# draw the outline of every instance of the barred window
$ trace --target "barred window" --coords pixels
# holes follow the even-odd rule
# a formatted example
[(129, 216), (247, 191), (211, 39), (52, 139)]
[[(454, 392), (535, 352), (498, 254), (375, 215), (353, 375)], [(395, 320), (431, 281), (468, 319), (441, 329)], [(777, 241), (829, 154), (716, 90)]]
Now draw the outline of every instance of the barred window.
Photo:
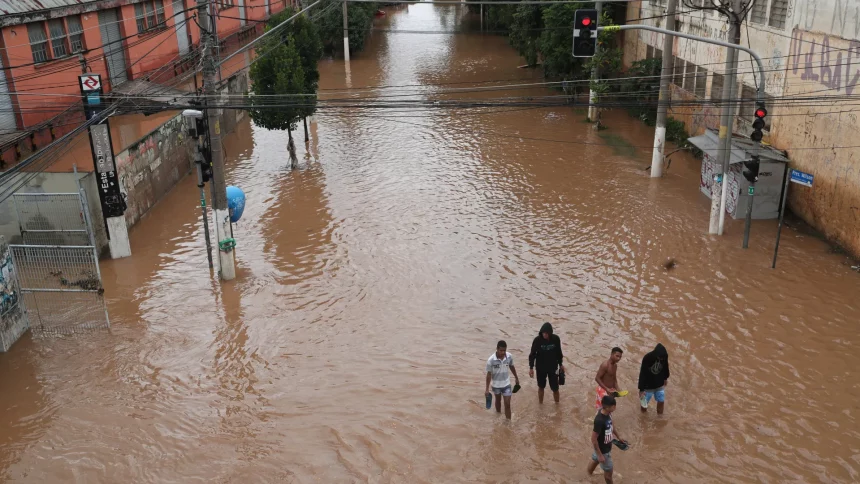
[(47, 36), (45, 35), (44, 24), (43, 22), (36, 22), (34, 23), (27, 24), (28, 34), (30, 44), (34, 62), (37, 63), (49, 61)]
[(768, 26), (783, 29), (786, 25), (787, 7), (788, 0), (773, 0), (771, 7)]
[(705, 98), (706, 92), (706, 87), (708, 75), (708, 71), (703, 67), (699, 66), (696, 72), (695, 95), (701, 98)]
[(71, 53), (76, 53), (84, 51), (83, 36), (83, 30), (79, 15), (72, 16), (66, 18), (67, 22), (69, 34), (69, 42), (71, 50)]
[(165, 20), (164, 15), (164, 10), (162, 0), (148, 0), (141, 3), (135, 4), (135, 14), (138, 31), (140, 33), (157, 28), (164, 27)]
[(690, 62), (686, 62), (686, 73), (683, 88), (691, 93), (695, 92), (696, 72), (697, 66)]
[(674, 65), (673, 80), (673, 84), (679, 87), (683, 86), (684, 73), (685, 65), (685, 60), (675, 57)]
[(66, 43), (66, 31), (64, 23), (62, 19), (53, 19), (48, 22), (51, 42), (53, 58), (58, 58), (65, 57), (69, 52)]
[(767, 21), (767, 14), (768, 0), (755, 0), (750, 14), (750, 20), (752, 23), (763, 24)]
[(713, 75), (711, 90), (711, 95), (710, 97), (712, 101), (719, 102), (722, 98), (722, 92), (724, 88), (725, 77), (723, 74), (719, 74), (715, 72)]

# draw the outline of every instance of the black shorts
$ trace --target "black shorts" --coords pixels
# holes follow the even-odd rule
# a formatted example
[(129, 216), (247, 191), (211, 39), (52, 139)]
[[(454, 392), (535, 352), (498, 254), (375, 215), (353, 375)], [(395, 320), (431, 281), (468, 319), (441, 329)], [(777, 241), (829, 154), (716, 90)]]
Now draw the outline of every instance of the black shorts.
[(549, 384), (552, 391), (555, 392), (559, 391), (558, 375), (555, 369), (549, 372), (545, 372), (538, 368), (537, 371), (537, 383), (539, 388), (543, 389), (546, 387), (547, 379), (549, 379)]

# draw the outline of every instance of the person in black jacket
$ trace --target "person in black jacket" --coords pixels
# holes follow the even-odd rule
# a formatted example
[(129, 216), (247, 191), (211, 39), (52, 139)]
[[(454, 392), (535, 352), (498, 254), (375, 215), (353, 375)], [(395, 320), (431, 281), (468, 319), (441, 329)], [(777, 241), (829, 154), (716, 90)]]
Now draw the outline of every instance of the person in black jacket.
[(533, 341), (529, 358), (529, 376), (534, 378), (534, 368), (537, 367), (537, 376), (539, 403), (543, 402), (545, 388), (548, 379), (556, 404), (560, 400), (559, 389), (558, 368), (564, 373), (563, 356), (560, 338), (553, 334), (553, 329), (551, 323), (547, 322), (542, 325), (537, 337)]
[(657, 401), (657, 413), (663, 415), (665, 399), (665, 387), (668, 381), (670, 375), (667, 350), (662, 344), (658, 343), (653, 351), (646, 354), (643, 358), (640, 370), (638, 385), (641, 411), (646, 413), (649, 402), (653, 398)]

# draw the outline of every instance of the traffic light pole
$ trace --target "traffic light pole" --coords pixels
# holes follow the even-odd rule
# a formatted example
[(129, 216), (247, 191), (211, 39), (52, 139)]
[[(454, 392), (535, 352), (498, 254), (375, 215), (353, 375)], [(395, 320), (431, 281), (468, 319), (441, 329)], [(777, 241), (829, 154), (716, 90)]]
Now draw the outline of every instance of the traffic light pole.
[(235, 242), (231, 236), (231, 227), (226, 195), (225, 167), (221, 139), (220, 121), (217, 109), (210, 108), (209, 105), (214, 102), (217, 94), (215, 87), (216, 81), (216, 61), (215, 54), (216, 44), (210, 14), (207, 10), (208, 0), (197, 0), (198, 14), (198, 20), (201, 32), (201, 41), (203, 45), (201, 52), (201, 59), (203, 66), (203, 91), (205, 103), (205, 113), (208, 119), (207, 125), (209, 134), (212, 169), (212, 180), (214, 224), (219, 250), (219, 272), (222, 280), (231, 280), (235, 278), (235, 269), (234, 252)]
[(748, 248), (749, 237), (750, 233), (752, 216), (753, 204), (755, 192), (755, 183), (752, 183), (749, 188), (749, 199), (747, 207), (745, 221), (745, 225), (742, 248)]
[[(591, 85), (590, 87), (589, 98), (588, 119), (592, 122), (598, 122), (597, 116), (598, 112), (597, 101), (598, 103), (598, 95)], [(591, 83), (596, 82), (600, 77), (599, 67), (595, 64), (592, 69), (591, 76)], [(595, 2), (596, 16), (595, 22), (599, 23), (602, 13), (602, 1)], [(596, 42), (595, 55), (599, 49), (599, 42)]]
[[(667, 116), (669, 96), (669, 81), (672, 76), (673, 69), (672, 60), (672, 50), (674, 39), (671, 35), (664, 35), (662, 58), (662, 65), (656, 122), (654, 145), (650, 174), (652, 178), (662, 176)], [(674, 31), (677, 0), (668, 0), (666, 30)]]

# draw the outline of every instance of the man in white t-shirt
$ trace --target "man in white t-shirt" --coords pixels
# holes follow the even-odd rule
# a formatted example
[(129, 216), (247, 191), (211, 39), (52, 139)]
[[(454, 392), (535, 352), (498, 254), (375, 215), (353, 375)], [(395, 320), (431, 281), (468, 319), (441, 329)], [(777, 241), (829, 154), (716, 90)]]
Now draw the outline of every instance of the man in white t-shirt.
[(512, 355), (506, 351), (507, 346), (505, 341), (502, 340), (497, 343), (497, 350), (489, 358), (486, 365), (486, 384), (485, 393), (489, 395), (492, 386), (492, 392), (496, 397), (495, 405), (497, 412), (501, 413), (501, 402), (504, 398), (505, 414), (507, 419), (511, 419), (511, 410), (510, 403), (512, 390), (509, 372), (513, 374), (515, 379), (516, 385), (519, 385), (519, 380), (514, 365)]

